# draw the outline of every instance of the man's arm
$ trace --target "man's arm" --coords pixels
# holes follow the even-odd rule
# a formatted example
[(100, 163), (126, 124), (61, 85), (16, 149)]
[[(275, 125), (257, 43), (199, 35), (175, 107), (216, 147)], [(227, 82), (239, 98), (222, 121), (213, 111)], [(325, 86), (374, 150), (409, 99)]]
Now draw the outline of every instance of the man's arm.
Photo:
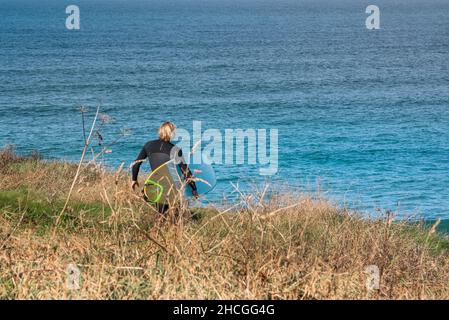
[(194, 177), (186, 164), (182, 155), (182, 151), (180, 148), (178, 152), (179, 165), (183, 174), (184, 178), (185, 178), (187, 183), (190, 187), (192, 190), (192, 194), (196, 197), (198, 197), (198, 194), (196, 185), (194, 181)]
[(138, 187), (138, 183), (137, 181), (140, 168), (140, 167), (142, 163), (147, 157), (147, 153), (145, 149), (145, 147), (143, 147), (138, 156), (134, 162), (132, 168), (132, 188), (135, 189), (133, 188), (137, 185)]
[(194, 181), (194, 177), (188, 167), (185, 163), (182, 163), (180, 164), (181, 170), (189, 186), (191, 187), (193, 195), (195, 196), (199, 195), (197, 193), (197, 189), (196, 185)]

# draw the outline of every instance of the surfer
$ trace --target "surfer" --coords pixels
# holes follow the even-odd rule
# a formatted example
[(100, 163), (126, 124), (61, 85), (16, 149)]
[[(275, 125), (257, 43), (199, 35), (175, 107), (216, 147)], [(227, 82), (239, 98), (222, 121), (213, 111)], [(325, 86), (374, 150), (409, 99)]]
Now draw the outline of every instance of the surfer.
[[(198, 197), (197, 189), (194, 181), (191, 181), (192, 174), (191, 173), (184, 161), (181, 149), (170, 142), (175, 136), (176, 126), (172, 123), (167, 121), (161, 125), (158, 131), (159, 139), (150, 141), (145, 144), (134, 162), (132, 166), (132, 182), (131, 186), (134, 191), (136, 187), (139, 187), (138, 180), (138, 176), (141, 164), (147, 158), (149, 159), (151, 170), (154, 170), (168, 161), (175, 159), (180, 167), (185, 178), (192, 190), (193, 197)], [(157, 210), (162, 214), (166, 212), (169, 208), (168, 204), (158, 204), (156, 206)]]

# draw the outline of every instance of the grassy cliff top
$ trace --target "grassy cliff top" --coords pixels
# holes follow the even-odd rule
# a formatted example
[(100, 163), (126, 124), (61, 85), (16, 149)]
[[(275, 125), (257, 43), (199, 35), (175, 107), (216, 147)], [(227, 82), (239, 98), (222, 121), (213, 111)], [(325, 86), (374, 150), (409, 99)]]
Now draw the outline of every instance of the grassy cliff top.
[[(315, 199), (304, 195), (272, 196), (266, 199), (264, 191), (242, 195), (241, 201), (232, 205), (188, 210), (184, 203), (174, 208), (169, 219), (160, 219), (152, 207), (130, 190), (126, 171), (108, 172), (96, 166), (84, 166), (66, 208), (62, 213), (77, 167), (73, 164), (57, 161), (44, 161), (39, 156), (19, 157), (8, 148), (0, 152), (0, 299), (44, 299), (49, 298), (98, 299), (360, 299), (406, 299), (449, 298), (449, 242), (432, 227), (393, 221), (392, 216), (374, 220), (362, 218), (359, 214), (337, 207), (323, 199)], [(369, 276), (365, 270), (372, 265), (378, 266), (380, 273), (379, 289), (368, 290), (366, 284)], [(79, 289), (67, 285), (68, 264), (75, 264), (80, 270)]]

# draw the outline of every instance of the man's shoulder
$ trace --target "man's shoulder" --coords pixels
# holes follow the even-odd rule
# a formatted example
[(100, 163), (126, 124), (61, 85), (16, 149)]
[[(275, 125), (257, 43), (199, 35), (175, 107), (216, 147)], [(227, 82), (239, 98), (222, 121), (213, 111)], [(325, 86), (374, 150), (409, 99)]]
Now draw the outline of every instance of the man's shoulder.
[(155, 139), (157, 140), (151, 140), (145, 143), (144, 148), (147, 150), (162, 150), (171, 151), (172, 149), (177, 150), (180, 148), (168, 141), (162, 141), (159, 139)]
[(149, 140), (151, 141), (147, 141), (144, 146), (147, 147), (152, 146), (161, 142), (158, 140)]

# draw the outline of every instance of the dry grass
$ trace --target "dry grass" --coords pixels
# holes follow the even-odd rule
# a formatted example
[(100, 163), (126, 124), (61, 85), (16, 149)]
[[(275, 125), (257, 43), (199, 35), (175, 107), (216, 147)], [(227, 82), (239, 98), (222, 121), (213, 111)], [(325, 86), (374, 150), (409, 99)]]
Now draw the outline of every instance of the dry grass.
[[(17, 157), (9, 150), (3, 150), (0, 155), (0, 298), (7, 299), (182, 299), (186, 298), (209, 299), (431, 299), (449, 298), (449, 257), (445, 238), (419, 225), (392, 222), (391, 216), (376, 220), (361, 219), (357, 214), (336, 207), (323, 200), (299, 196), (267, 197), (264, 191), (242, 196), (241, 202), (234, 207), (215, 209), (197, 209), (197, 219), (180, 218), (174, 223), (157, 219), (154, 210), (129, 190), (125, 172), (110, 173), (95, 167), (84, 168), (62, 221), (53, 236), (54, 222), (60, 211), (76, 170), (73, 164)], [(76, 263), (81, 271), (80, 290), (69, 290), (66, 285), (66, 269), (69, 263)], [(376, 264), (381, 270), (380, 290), (367, 291), (365, 267)]]

